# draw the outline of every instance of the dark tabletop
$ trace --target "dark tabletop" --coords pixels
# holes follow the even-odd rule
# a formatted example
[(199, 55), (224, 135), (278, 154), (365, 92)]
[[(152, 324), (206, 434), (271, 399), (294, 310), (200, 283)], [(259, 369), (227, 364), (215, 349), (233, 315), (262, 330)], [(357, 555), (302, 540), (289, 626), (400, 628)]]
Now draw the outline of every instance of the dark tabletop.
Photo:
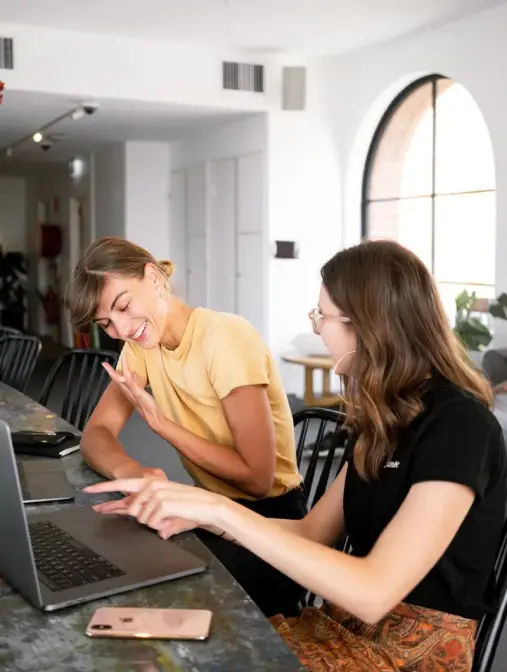
[[(56, 612), (46, 613), (38, 611), (6, 585), (0, 586), (0, 671), (5, 672), (182, 672), (207, 671), (212, 672), (299, 671), (304, 669), (255, 605), (225, 569), (192, 533), (178, 536), (175, 542), (196, 555), (205, 558), (210, 564), (207, 572)], [(114, 605), (171, 608), (198, 608), (211, 610), (213, 614), (212, 631), (207, 642), (154, 641), (91, 639), (84, 634), (86, 626), (96, 608), (104, 605)], [(84, 506), (104, 500), (104, 496), (87, 496), (80, 490), (86, 485), (99, 480), (97, 475), (85, 466), (78, 453), (62, 458), (69, 482), (77, 489), (74, 504), (36, 506), (38, 512), (47, 509), (53, 511), (72, 505)], [(0, 408), (4, 408), (2, 419), (16, 408), (19, 416), (21, 399), (25, 400), (27, 412), (22, 417), (33, 418), (38, 429), (42, 421), (37, 419), (38, 414), (48, 417), (51, 413), (28, 398), (0, 384)], [(24, 420), (23, 428), (31, 429)], [(2, 549), (7, 542), (1, 539)]]

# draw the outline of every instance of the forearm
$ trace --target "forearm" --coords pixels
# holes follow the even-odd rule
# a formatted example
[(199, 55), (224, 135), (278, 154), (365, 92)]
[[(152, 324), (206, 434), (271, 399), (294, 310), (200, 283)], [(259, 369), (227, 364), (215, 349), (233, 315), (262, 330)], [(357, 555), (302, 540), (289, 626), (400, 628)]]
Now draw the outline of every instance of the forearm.
[(380, 618), (382, 610), (382, 580), (371, 572), (367, 559), (350, 556), (305, 538), (297, 532), (305, 528), (297, 525), (280, 525), (280, 521), (267, 519), (233, 502), (229, 502), (222, 508), (217, 526), (226, 531), (227, 536), (235, 539), (242, 545), (310, 591), (333, 603), (367, 622), (374, 622)]
[[(281, 519), (270, 519), (271, 522), (288, 531), (299, 536), (305, 536), (305, 531), (302, 525), (303, 520)], [(241, 542), (230, 533), (219, 527), (210, 525), (202, 526), (202, 528), (216, 535), (242, 546)]]
[(219, 478), (232, 483), (242, 490), (256, 496), (263, 496), (268, 488), (254, 476), (249, 466), (239, 453), (229, 447), (214, 443), (196, 435), (182, 427), (168, 420), (162, 420), (158, 426), (153, 428), (158, 434), (172, 445), (184, 456), (203, 470)]
[(139, 463), (128, 455), (120, 442), (106, 427), (96, 426), (85, 430), (81, 442), (81, 452), (84, 459), (89, 466), (96, 471), (109, 479), (121, 477), (135, 471), (135, 467), (140, 467)]

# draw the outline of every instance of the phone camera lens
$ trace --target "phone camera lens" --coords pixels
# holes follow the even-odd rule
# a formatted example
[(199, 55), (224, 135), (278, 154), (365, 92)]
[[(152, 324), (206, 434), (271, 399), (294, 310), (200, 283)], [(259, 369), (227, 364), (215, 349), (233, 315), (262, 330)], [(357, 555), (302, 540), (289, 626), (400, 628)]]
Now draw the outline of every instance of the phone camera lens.
[(112, 628), (112, 626), (110, 625), (101, 624), (97, 624), (92, 626), (92, 629), (101, 630), (108, 630)]

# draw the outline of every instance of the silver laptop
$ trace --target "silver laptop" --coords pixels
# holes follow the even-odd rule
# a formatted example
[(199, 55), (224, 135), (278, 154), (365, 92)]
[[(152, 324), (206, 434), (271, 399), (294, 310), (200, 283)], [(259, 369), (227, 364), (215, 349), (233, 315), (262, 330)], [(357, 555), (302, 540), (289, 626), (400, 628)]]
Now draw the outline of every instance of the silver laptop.
[(207, 563), (170, 542), (162, 540), (158, 535), (131, 519), (118, 516), (104, 516), (87, 507), (72, 507), (52, 513), (26, 514), (9, 429), (5, 422), (0, 421), (0, 541), (0, 575), (25, 598), (38, 608), (49, 611), (204, 571)]
[(73, 489), (68, 482), (65, 473), (64, 469), (60, 461), (49, 458), (38, 460), (16, 460), (23, 501), (31, 504), (47, 502), (52, 502), (72, 500), (75, 494)]

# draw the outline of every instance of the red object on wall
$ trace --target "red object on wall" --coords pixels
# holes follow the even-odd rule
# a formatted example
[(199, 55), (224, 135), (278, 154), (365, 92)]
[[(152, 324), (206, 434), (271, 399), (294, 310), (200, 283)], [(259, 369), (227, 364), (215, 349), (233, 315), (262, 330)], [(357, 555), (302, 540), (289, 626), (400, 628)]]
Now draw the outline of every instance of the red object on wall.
[(51, 259), (59, 256), (62, 250), (62, 235), (61, 226), (54, 224), (41, 224), (40, 251), (41, 256), (45, 258)]

